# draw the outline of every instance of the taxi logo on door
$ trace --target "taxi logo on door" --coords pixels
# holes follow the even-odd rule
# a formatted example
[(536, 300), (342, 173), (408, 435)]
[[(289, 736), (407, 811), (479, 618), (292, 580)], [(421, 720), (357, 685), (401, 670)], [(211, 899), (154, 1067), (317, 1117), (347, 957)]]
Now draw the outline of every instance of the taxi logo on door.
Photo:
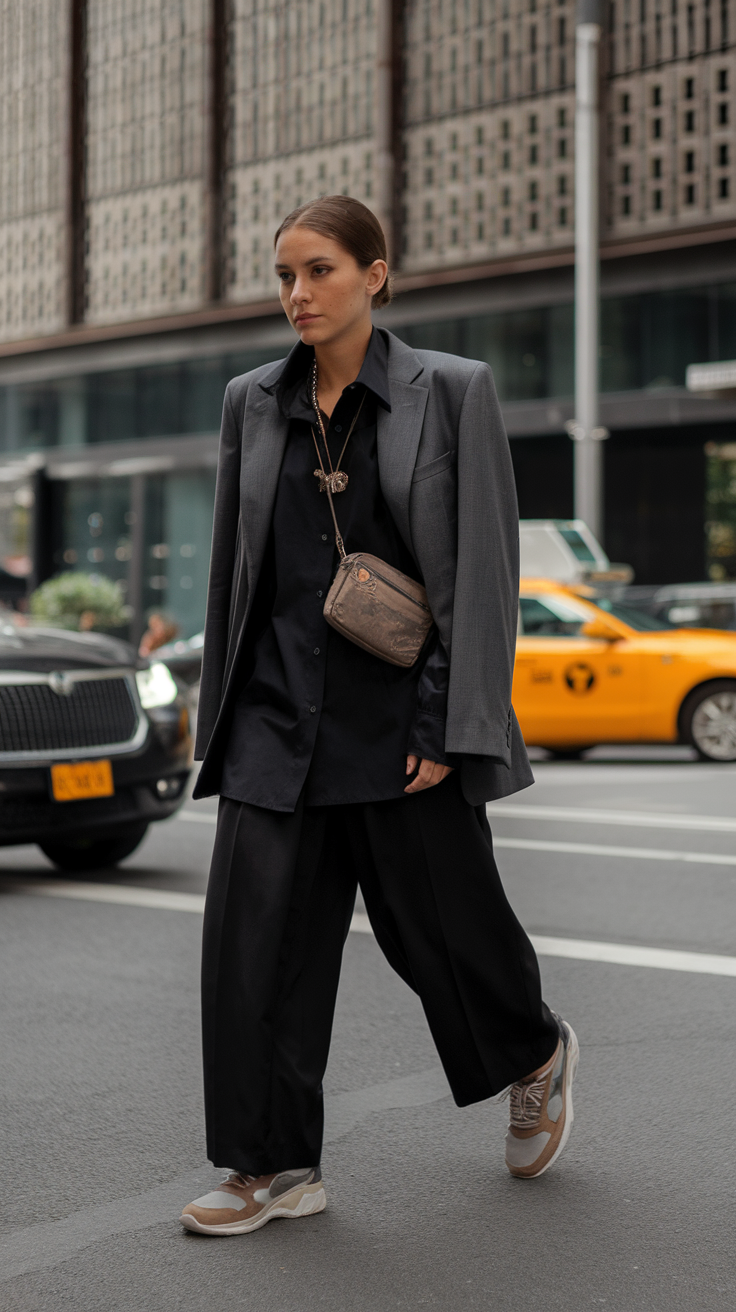
[(591, 691), (595, 683), (596, 676), (591, 666), (582, 662), (577, 662), (567, 667), (564, 674), (565, 682), (568, 688), (577, 695), (585, 694)]

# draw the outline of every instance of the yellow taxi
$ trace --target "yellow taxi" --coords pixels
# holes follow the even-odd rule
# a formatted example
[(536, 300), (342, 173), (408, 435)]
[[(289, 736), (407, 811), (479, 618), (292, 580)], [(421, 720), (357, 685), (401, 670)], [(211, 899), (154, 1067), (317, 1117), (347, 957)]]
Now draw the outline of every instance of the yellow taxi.
[(545, 580), (521, 579), (513, 703), (526, 743), (547, 748), (558, 756), (572, 758), (591, 745), (615, 743), (689, 743), (703, 759), (721, 762), (736, 761), (736, 633), (718, 630), (684, 629), (596, 594), (592, 589)]

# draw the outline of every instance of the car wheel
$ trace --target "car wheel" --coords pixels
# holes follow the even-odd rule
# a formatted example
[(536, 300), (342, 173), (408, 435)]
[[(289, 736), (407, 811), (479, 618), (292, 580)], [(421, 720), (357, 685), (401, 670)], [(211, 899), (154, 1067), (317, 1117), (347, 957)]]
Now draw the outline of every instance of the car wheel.
[(694, 747), (702, 759), (719, 762), (736, 762), (736, 680), (720, 680), (695, 690), (685, 701), (681, 715), (682, 737)]
[(125, 836), (111, 837), (100, 839), (86, 839), (82, 837), (65, 841), (40, 842), (38, 845), (47, 857), (62, 870), (67, 871), (86, 872), (111, 866), (128, 856), (141, 844), (149, 825), (140, 825), (130, 829)]

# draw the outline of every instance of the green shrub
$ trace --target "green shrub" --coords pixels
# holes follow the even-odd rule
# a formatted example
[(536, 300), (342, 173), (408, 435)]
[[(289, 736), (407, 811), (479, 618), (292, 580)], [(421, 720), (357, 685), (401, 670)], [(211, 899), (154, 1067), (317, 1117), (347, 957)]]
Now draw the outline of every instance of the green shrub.
[(70, 571), (61, 574), (43, 583), (30, 597), (30, 611), (34, 620), (43, 625), (80, 631), (113, 629), (127, 624), (130, 610), (125, 606), (122, 592), (118, 583), (101, 575)]

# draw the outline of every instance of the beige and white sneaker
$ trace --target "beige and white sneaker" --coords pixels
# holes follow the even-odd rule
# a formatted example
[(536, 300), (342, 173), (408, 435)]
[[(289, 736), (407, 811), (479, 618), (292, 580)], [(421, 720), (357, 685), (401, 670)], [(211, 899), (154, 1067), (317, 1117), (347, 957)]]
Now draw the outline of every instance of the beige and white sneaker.
[(534, 1178), (545, 1172), (561, 1154), (568, 1140), (573, 1122), (572, 1086), (579, 1060), (579, 1046), (575, 1033), (567, 1022), (558, 1018), (561, 1036), (556, 1051), (548, 1065), (510, 1087), (510, 1120), (506, 1141), (506, 1164), (513, 1177)]
[(326, 1205), (326, 1197), (320, 1171), (313, 1168), (266, 1175), (257, 1178), (234, 1172), (214, 1191), (203, 1196), (184, 1208), (180, 1221), (185, 1228), (199, 1234), (231, 1236), (256, 1230), (272, 1219), (280, 1217), (293, 1218), (311, 1215), (323, 1211)]

